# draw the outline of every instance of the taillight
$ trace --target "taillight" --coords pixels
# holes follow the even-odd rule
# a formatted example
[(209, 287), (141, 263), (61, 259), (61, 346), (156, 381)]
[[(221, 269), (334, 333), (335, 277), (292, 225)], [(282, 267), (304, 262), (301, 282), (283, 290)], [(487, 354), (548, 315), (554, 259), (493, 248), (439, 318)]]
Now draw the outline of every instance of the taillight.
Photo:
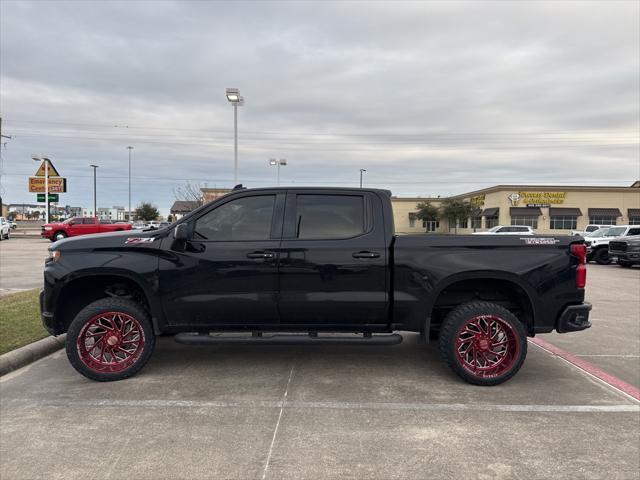
[(577, 257), (579, 261), (576, 272), (576, 287), (581, 288), (585, 288), (586, 282), (586, 254), (587, 248), (585, 244), (571, 244), (571, 254)]

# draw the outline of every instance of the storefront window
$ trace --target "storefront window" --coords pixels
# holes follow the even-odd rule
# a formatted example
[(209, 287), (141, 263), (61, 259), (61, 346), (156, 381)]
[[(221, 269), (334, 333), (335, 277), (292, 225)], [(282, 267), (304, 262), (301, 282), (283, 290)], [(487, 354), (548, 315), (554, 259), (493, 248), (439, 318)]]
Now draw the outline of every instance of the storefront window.
[(632, 225), (640, 225), (640, 216), (632, 216), (634, 217), (629, 217), (629, 224)]
[(494, 216), (489, 216), (485, 217), (485, 223), (486, 223), (485, 227), (488, 229), (498, 225), (498, 216), (496, 215)]
[(415, 228), (415, 217), (409, 217), (409, 227), (411, 228)]
[(478, 228), (482, 228), (482, 217), (472, 217), (471, 220), (471, 228), (477, 229)]
[(550, 229), (573, 230), (577, 229), (577, 216), (551, 216), (550, 223)]
[(515, 215), (511, 217), (511, 225), (525, 226), (529, 226), (537, 230), (538, 224), (538, 216), (522, 215)]
[(600, 216), (590, 216), (589, 219), (589, 224), (602, 225), (616, 225), (617, 223), (617, 217), (615, 216), (604, 216), (598, 215)]

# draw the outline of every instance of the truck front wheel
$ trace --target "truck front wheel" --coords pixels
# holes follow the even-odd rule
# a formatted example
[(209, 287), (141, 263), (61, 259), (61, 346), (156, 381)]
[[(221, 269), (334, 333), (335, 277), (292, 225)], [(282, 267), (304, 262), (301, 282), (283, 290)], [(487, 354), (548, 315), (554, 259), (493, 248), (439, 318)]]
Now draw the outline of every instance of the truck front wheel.
[(510, 311), (496, 304), (485, 302), (475, 302), (462, 305), (452, 310), (445, 318), (440, 331), (439, 348), (442, 357), (452, 370), (467, 382), (478, 385), (487, 386), (497, 385), (506, 381), (516, 374), (524, 362), (527, 351), (526, 333), (523, 325)]
[(125, 379), (137, 373), (146, 363), (152, 354), (155, 344), (155, 338), (148, 313), (137, 302), (115, 298), (105, 298), (92, 303), (79, 312), (69, 327), (66, 342), (66, 352), (70, 362), (77, 371), (88, 378), (98, 381), (111, 381)]
[(61, 240), (67, 237), (67, 236), (64, 232), (60, 231), (61, 232), (56, 232), (52, 238), (52, 241), (56, 241)]
[(593, 258), (596, 262), (598, 264), (603, 265), (607, 265), (612, 262), (608, 254), (608, 250), (605, 246), (605, 248), (600, 248), (596, 250), (593, 256)]

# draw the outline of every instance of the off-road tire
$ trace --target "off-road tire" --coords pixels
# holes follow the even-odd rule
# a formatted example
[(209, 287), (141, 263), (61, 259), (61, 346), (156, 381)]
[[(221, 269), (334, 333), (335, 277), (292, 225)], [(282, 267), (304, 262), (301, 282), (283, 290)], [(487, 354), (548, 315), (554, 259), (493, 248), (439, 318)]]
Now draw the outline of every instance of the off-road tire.
[[(493, 386), (507, 381), (519, 371), (526, 357), (527, 349), (527, 337), (525, 328), (515, 315), (500, 305), (487, 302), (473, 302), (458, 306), (449, 312), (445, 318), (440, 329), (439, 346), (441, 357), (454, 372), (469, 383), (484, 386)], [(489, 332), (478, 329), (478, 334), (474, 336), (475, 326), (485, 323)], [(472, 362), (467, 361), (472, 348)], [(481, 366), (478, 362), (486, 364)], [(476, 368), (472, 369), (472, 363)]]
[[(69, 326), (66, 342), (66, 351), (69, 361), (76, 370), (87, 378), (98, 381), (112, 381), (126, 379), (137, 373), (148, 361), (154, 349), (155, 338), (149, 314), (141, 305), (133, 301), (109, 297), (98, 300), (88, 305), (79, 312)], [(96, 359), (92, 354), (98, 355), (100, 346), (86, 348), (86, 342), (92, 337), (101, 338), (104, 346), (110, 350), (101, 354), (101, 358)], [(117, 329), (121, 324), (125, 331), (108, 330), (106, 326), (112, 324)], [(101, 340), (92, 340), (98, 344)], [(129, 353), (129, 348), (136, 348)], [(124, 350), (114, 351), (119, 348)]]

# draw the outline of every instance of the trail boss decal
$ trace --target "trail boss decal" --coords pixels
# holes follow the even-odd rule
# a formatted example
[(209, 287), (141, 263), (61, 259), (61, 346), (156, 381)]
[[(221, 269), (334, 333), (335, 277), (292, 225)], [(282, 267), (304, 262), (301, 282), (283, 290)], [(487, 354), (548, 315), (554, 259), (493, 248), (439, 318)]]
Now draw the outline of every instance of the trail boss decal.
[(552, 238), (520, 238), (520, 240), (522, 240), (528, 245), (553, 245), (560, 242), (560, 240)]
[(155, 239), (155, 237), (130, 237), (126, 239), (125, 244), (149, 243), (153, 242)]

